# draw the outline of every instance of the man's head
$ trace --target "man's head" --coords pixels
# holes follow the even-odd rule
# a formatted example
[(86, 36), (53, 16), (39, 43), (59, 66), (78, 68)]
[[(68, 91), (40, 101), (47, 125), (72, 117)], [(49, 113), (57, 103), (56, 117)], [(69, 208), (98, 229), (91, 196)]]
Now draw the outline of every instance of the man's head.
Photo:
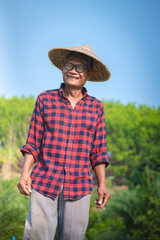
[(95, 54), (88, 45), (84, 45), (82, 46), (71, 47), (63, 48), (57, 48), (51, 49), (48, 53), (48, 55), (52, 63), (58, 68), (62, 70), (62, 66), (66, 61), (68, 59), (71, 57), (76, 57), (77, 53), (78, 55), (78, 59), (85, 60), (89, 71), (92, 70), (92, 76), (86, 80), (97, 82), (101, 81), (105, 81), (109, 79), (111, 74), (110, 73), (108, 69)]
[(68, 55), (65, 62), (62, 64), (62, 68), (63, 79), (64, 83), (70, 87), (81, 88), (84, 86), (87, 80), (90, 80), (91, 76), (92, 76), (93, 60), (89, 57), (83, 54), (71, 51)]

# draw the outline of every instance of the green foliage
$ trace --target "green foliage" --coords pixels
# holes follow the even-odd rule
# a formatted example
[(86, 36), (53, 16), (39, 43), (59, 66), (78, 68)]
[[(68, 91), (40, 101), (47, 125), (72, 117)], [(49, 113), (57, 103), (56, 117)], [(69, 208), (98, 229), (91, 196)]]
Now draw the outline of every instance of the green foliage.
[(16, 179), (10, 180), (0, 181), (0, 193), (1, 191), (0, 198), (0, 223), (1, 221), (0, 228), (0, 238), (1, 240), (12, 239), (12, 236), (16, 236), (16, 240), (18, 240), (22, 239), (24, 227), (24, 224), (28, 209), (29, 203), (29, 198), (25, 197), (26, 196), (21, 196), (16, 186), (18, 181), (17, 177)]
[(29, 126), (29, 124), (35, 101), (33, 97), (28, 98), (24, 97), (18, 98), (19, 97), (14, 97), (7, 99), (1, 96), (0, 101), (0, 163), (4, 165), (2, 169), (2, 176), (4, 179), (7, 174), (6, 171), (8, 172), (8, 176), (11, 176), (11, 165), (13, 168), (13, 165), (17, 171), (20, 157), (19, 148), (25, 143)]
[(160, 174), (146, 169), (140, 179), (140, 184), (135, 187), (128, 190), (124, 190), (113, 195), (112, 195), (110, 200), (106, 207), (105, 211), (94, 210), (92, 204), (91, 206), (89, 226), (86, 235), (86, 240), (90, 240), (92, 239), (96, 240), (100, 239), (105, 240), (118, 240), (116, 239), (125, 240), (158, 240), (160, 237), (160, 191), (159, 187), (160, 183)]
[(35, 101), (33, 97), (29, 97), (29, 98), (24, 97), (18, 98), (19, 97), (14, 97), (7, 99), (1, 96), (0, 101), (0, 130), (1, 128), (0, 134), (0, 138), (1, 144), (5, 146), (6, 145), (9, 138), (9, 135), (12, 135), (12, 139), (10, 140), (14, 145), (18, 146), (22, 144), (22, 140), (24, 140), (22, 136), (24, 132), (26, 136), (26, 132), (27, 132), (30, 119), (33, 109)]
[(160, 161), (159, 163), (160, 150), (159, 145), (160, 147), (160, 108), (156, 109), (143, 105), (137, 108), (134, 104), (129, 104), (125, 106), (119, 103), (109, 102), (103, 102), (105, 111), (106, 125), (107, 135), (108, 149), (112, 154), (110, 163), (111, 163), (112, 174), (117, 177), (126, 177), (133, 181), (136, 185), (136, 178), (137, 172), (143, 172), (146, 166), (155, 171), (160, 171)]

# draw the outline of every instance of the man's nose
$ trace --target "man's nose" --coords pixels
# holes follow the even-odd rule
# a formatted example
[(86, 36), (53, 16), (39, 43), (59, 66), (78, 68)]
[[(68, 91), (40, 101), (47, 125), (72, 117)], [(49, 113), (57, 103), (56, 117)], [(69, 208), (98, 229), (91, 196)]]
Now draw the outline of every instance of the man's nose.
[(77, 73), (75, 64), (72, 69), (69, 71), (76, 74)]

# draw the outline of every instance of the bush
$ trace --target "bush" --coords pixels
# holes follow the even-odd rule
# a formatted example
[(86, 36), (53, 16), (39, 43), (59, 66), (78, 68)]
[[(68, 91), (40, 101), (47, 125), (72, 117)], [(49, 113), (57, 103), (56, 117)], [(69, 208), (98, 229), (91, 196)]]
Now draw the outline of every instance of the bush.
[(26, 217), (29, 204), (29, 198), (26, 197), (21, 195), (20, 194), (17, 188), (17, 184), (18, 180), (19, 179), (15, 178), (11, 180), (0, 181), (0, 193), (1, 191), (0, 200), (0, 223), (1, 221), (0, 228), (0, 238), (1, 240), (12, 239), (12, 236), (16, 236), (16, 240), (18, 240), (22, 239), (24, 228), (25, 219)]

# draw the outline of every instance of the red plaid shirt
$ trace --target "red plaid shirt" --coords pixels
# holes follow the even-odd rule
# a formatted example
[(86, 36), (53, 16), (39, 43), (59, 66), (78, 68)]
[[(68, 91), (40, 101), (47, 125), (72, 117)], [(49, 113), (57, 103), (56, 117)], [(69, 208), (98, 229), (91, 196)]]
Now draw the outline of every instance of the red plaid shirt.
[(107, 165), (109, 164), (106, 150), (106, 135), (104, 111), (103, 104), (95, 98), (88, 95), (86, 89), (83, 87), (83, 97), (76, 105), (74, 109), (72, 107), (68, 99), (63, 96), (63, 83), (60, 89), (56, 90), (51, 90), (43, 92), (38, 96), (32, 116), (27, 140), (26, 144), (20, 149), (23, 154), (26, 152), (32, 154), (36, 163), (31, 173), (32, 185), (33, 188), (40, 193), (54, 199), (58, 196), (58, 195), (63, 183), (63, 196), (64, 200), (76, 200), (92, 192), (93, 185), (92, 183), (90, 171), (90, 162), (93, 168), (98, 164), (103, 162)]

